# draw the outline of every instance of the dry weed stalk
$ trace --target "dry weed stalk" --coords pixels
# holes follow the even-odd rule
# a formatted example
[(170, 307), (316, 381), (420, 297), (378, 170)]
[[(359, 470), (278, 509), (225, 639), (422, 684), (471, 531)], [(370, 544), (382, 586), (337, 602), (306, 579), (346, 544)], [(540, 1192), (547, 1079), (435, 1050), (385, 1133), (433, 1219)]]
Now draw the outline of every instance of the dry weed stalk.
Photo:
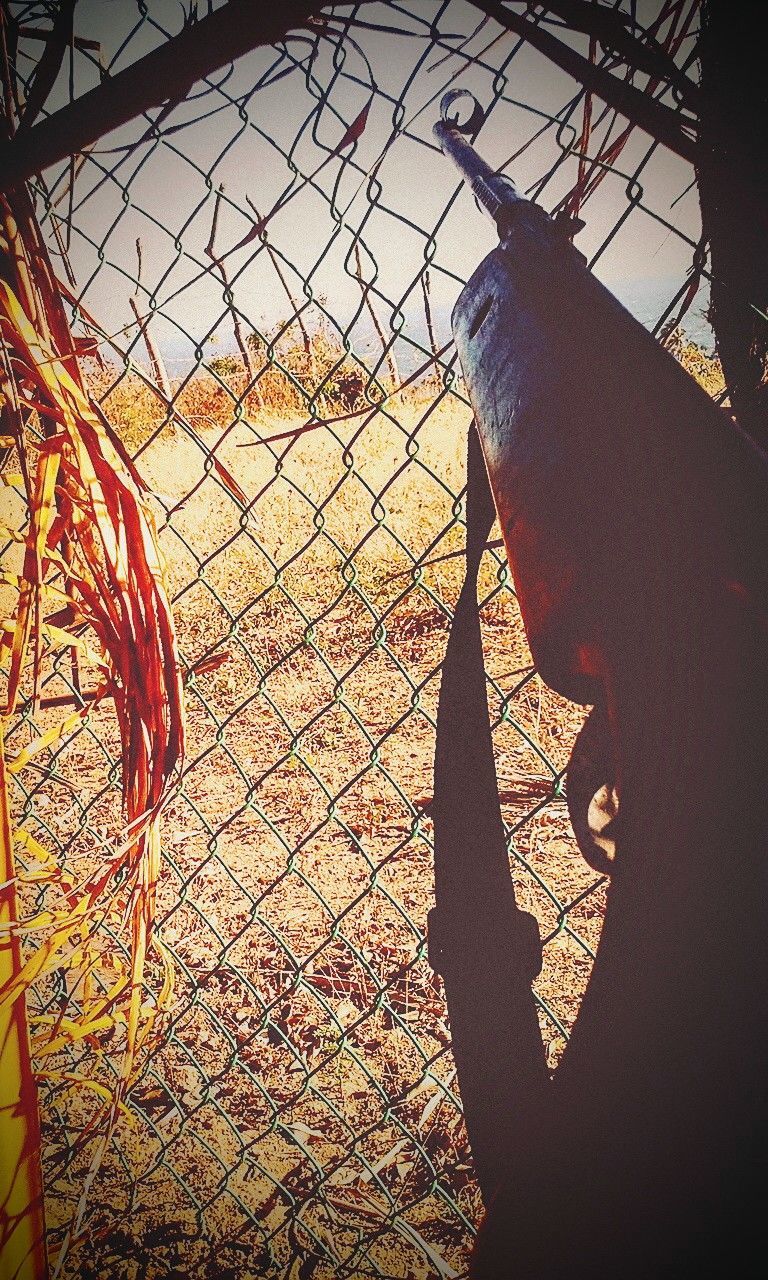
[(129, 303), (136, 319), (140, 335), (143, 337), (153, 378), (163, 396), (168, 400), (171, 396), (171, 387), (162, 356), (158, 347), (150, 331), (151, 313), (144, 315), (139, 306), (137, 298), (141, 280), (142, 266), (142, 246), (140, 238), (136, 238), (137, 265), (136, 292), (129, 297)]

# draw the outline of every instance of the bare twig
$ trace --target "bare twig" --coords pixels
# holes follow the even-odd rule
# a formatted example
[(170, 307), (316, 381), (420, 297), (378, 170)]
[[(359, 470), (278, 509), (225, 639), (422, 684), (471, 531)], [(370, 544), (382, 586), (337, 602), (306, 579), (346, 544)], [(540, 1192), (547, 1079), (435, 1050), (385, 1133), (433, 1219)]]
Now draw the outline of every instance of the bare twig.
[[(277, 254), (263, 232), (263, 242), (277, 276), (291, 305), (302, 334), (304, 349), (307, 354), (311, 354), (311, 341), (310, 336), (301, 316), (301, 307), (293, 292), (283, 271)], [(246, 199), (256, 218), (257, 224), (261, 224), (263, 220), (258, 210), (247, 194)]]
[(400, 382), (399, 373), (391, 342), (388, 344), (383, 330), (370, 297), (370, 286), (363, 278), (359, 246), (356, 242), (354, 247), (356, 270), (356, 277), (361, 286), (363, 301), (368, 311), (386, 357), (393, 388), (398, 386)]
[[(52, 31), (29, 26), (20, 26), (18, 33), (19, 37), (28, 40), (47, 42), (53, 38)], [(73, 35), (72, 42), (75, 48), (81, 51), (101, 52), (101, 43), (97, 40)]]
[(431, 352), (435, 356), (437, 348), (435, 339), (430, 296), (431, 292), (431, 279), (428, 267), (421, 277), (421, 283), (423, 298), (426, 323)]
[[(246, 337), (243, 332), (241, 316), (234, 304), (233, 296), (225, 262), (216, 255), (214, 246), (216, 236), (221, 199), (224, 191), (224, 184), (220, 184), (216, 194), (209, 240), (205, 250), (206, 254), (212, 261), (218, 271), (224, 287), (226, 304), (233, 323), (234, 334), (245, 368), (249, 383), (253, 382), (254, 372)], [(264, 403), (257, 383), (255, 387), (262, 408)]]
[[(167, 373), (162, 356), (149, 330), (151, 314), (142, 315), (135, 294), (129, 298), (129, 302), (135, 316), (145, 344), (153, 377), (164, 396), (170, 399), (171, 393), (171, 388)], [(142, 267), (142, 253), (141, 240), (137, 237), (136, 246), (138, 266), (137, 271), (137, 289), (140, 282)]]

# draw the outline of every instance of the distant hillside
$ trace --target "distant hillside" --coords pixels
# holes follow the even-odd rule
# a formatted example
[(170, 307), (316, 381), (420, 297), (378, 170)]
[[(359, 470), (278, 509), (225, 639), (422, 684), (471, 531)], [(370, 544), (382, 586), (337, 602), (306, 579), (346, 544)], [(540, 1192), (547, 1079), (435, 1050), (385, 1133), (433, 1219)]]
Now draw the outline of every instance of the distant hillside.
[[(623, 305), (647, 328), (653, 328), (681, 285), (678, 277), (613, 280), (607, 285)], [(400, 373), (404, 377), (414, 372), (428, 357), (430, 345), (425, 316), (420, 306), (406, 312), (406, 322), (396, 340), (395, 355)], [(183, 377), (196, 363), (193, 345), (189, 340), (173, 334), (169, 325), (160, 321), (155, 336), (172, 376)], [(714, 347), (714, 335), (705, 315), (708, 302), (708, 286), (702, 285), (682, 324), (686, 337), (708, 354)], [(358, 323), (349, 336), (353, 351), (369, 368), (373, 368), (381, 357), (381, 342), (367, 314), (365, 320)], [(450, 306), (434, 306), (432, 318), (434, 339), (438, 349), (450, 339)], [(207, 344), (204, 348), (206, 360), (238, 352), (232, 334), (218, 333), (216, 342)], [(385, 308), (379, 303), (378, 313), (384, 334), (391, 332)], [(137, 355), (141, 361), (143, 344), (137, 344)]]

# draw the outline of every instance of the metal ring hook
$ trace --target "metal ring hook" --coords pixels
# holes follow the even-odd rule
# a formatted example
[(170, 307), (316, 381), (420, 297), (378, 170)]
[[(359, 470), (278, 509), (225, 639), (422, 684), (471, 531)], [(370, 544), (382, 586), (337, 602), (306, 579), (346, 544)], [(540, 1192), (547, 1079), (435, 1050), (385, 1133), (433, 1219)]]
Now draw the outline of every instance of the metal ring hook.
[[(449, 124), (461, 134), (473, 136), (478, 132), (485, 118), (485, 114), (478, 100), (469, 90), (461, 88), (448, 91), (442, 98), (440, 104), (440, 113), (442, 120)], [(468, 97), (472, 104), (472, 110), (469, 118), (464, 124), (460, 123), (459, 115), (455, 112), (449, 116), (450, 109), (457, 100)]]

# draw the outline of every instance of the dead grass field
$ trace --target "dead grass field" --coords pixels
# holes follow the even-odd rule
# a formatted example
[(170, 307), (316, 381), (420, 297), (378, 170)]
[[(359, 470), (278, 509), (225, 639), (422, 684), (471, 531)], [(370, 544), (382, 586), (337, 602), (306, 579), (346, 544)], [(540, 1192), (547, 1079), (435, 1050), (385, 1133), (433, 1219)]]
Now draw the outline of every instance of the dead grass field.
[[(169, 423), (124, 381), (104, 407), (139, 453), (139, 467), (154, 497), (185, 664), (205, 663), (188, 687), (188, 752), (183, 784), (166, 815), (158, 933), (174, 961), (174, 994), (159, 1018), (159, 1037), (92, 1183), (83, 1239), (68, 1252), (61, 1277), (198, 1277), (210, 1280), (381, 1276), (407, 1280), (464, 1275), (480, 1206), (461, 1117), (441, 985), (426, 963), (424, 937), (432, 893), (430, 800), (439, 669), (463, 569), (460, 556), (414, 572), (414, 562), (461, 549), (464, 535), (454, 495), (461, 491), (468, 410), (452, 395), (427, 414), (431, 401), (413, 396), (366, 424), (358, 418), (268, 446), (256, 445), (248, 418), (233, 423), (219, 389), (187, 392), (186, 427)], [(483, 632), (499, 782), (521, 905), (537, 914), (546, 943), (544, 969), (536, 985), (549, 1061), (555, 1066), (584, 988), (600, 929), (604, 890), (578, 853), (554, 778), (564, 768), (584, 711), (555, 696), (531, 670), (514, 595), (500, 561), (488, 553), (482, 570)], [(29, 825), (88, 866), (119, 827), (117, 736), (113, 713), (104, 704), (30, 791), (24, 811)], [(70, 1140), (95, 1104), (86, 1091), (51, 1088), (44, 1098), (49, 1225), (57, 1242), (76, 1208), (94, 1149), (70, 1157)], [(48, 1067), (86, 1072), (108, 1084), (121, 1046), (119, 1029), (93, 1044), (61, 1053)], [(298, 425), (295, 414), (252, 417), (261, 437)]]

